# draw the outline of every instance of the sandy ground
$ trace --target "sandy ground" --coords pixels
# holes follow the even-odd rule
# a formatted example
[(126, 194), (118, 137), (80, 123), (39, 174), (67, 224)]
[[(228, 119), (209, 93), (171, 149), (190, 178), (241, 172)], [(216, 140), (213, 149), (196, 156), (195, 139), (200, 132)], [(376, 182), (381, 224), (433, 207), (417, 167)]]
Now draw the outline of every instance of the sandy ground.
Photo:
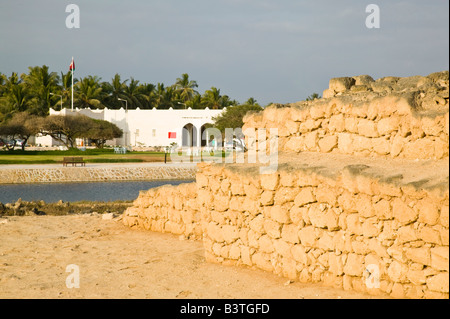
[[(374, 297), (364, 294), (325, 287), (313, 284), (290, 283), (286, 279), (263, 271), (239, 267), (225, 266), (204, 262), (202, 243), (198, 241), (180, 240), (177, 236), (140, 230), (131, 229), (123, 225), (119, 218), (105, 220), (99, 215), (67, 215), (65, 216), (13, 216), (0, 219), (0, 298), (154, 298), (167, 299), (184, 298), (195, 299), (199, 298), (210, 299), (250, 298), (261, 299), (271, 298), (278, 299), (369, 299)], [(79, 267), (79, 288), (68, 288), (65, 282), (76, 283), (72, 279), (75, 274), (74, 270), (66, 268), (72, 264)]]

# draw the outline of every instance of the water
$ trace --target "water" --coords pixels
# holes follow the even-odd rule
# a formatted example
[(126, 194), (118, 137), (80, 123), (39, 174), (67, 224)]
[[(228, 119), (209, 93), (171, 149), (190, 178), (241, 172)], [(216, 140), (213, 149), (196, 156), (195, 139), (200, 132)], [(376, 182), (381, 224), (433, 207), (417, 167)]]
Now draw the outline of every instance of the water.
[(90, 201), (103, 201), (126, 200), (133, 200), (137, 198), (140, 190), (145, 190), (167, 184), (176, 185), (183, 183), (192, 182), (185, 180), (169, 180), (165, 181), (139, 181), (117, 182), (98, 182), (92, 183), (88, 182), (80, 183), (73, 182), (69, 183), (27, 184), (16, 184), (0, 185), (0, 202), (5, 203), (10, 203), (15, 202), (20, 198), (25, 201), (39, 200), (43, 200), (48, 203), (57, 202), (62, 199), (65, 202), (72, 202), (85, 200)]

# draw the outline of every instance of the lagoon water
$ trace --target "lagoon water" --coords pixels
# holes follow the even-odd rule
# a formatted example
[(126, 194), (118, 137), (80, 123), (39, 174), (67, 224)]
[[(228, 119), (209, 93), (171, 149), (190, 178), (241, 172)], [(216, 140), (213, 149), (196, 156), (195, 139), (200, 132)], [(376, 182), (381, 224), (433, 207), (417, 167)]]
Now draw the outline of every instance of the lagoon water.
[(70, 183), (10, 184), (6, 184), (0, 185), (0, 202), (5, 203), (10, 203), (15, 202), (20, 198), (26, 201), (39, 200), (43, 200), (48, 203), (57, 202), (62, 199), (65, 202), (72, 202), (85, 200), (90, 201), (103, 201), (126, 200), (133, 200), (137, 198), (140, 190), (145, 190), (167, 184), (176, 185), (183, 183), (192, 182), (185, 180), (168, 180), (164, 181), (139, 181), (117, 182), (98, 182)]

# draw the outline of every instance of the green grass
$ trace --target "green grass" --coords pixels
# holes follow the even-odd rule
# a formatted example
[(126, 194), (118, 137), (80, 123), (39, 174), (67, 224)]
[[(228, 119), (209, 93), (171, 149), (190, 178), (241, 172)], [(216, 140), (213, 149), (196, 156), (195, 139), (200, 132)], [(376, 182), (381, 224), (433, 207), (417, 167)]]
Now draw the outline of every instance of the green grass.
[(133, 163), (140, 162), (159, 162), (164, 160), (164, 152), (129, 152), (125, 154), (115, 154), (112, 149), (90, 149), (83, 151), (76, 149), (63, 151), (24, 151), (20, 150), (8, 151), (0, 151), (0, 164), (49, 164), (62, 163), (64, 157), (69, 156), (81, 156), (88, 163), (125, 163), (129, 162)]

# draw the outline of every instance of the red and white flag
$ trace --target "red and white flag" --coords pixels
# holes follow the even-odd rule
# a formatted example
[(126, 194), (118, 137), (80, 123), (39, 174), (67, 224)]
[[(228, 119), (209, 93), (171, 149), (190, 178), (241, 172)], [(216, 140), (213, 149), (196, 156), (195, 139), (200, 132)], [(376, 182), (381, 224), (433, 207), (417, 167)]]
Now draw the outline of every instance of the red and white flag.
[(72, 56), (72, 61), (69, 67), (70, 72), (71, 71), (74, 71), (75, 69), (75, 65), (73, 57)]

